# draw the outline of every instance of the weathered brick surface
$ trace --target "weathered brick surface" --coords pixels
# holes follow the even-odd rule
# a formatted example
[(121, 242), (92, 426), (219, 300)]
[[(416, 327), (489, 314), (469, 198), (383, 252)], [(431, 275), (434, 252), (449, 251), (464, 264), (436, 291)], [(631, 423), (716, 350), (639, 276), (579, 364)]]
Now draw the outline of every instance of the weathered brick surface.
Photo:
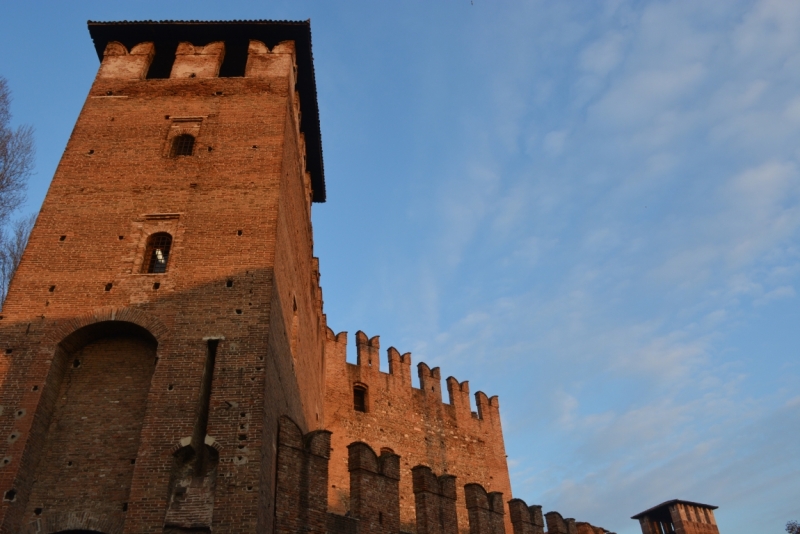
[(400, 457), (393, 453), (384, 450), (379, 456), (364, 442), (356, 442), (348, 445), (348, 467), (350, 475), (350, 513), (357, 519), (356, 528), (357, 534), (393, 534), (400, 531), (400, 508), (399, 499)]
[[(476, 395), (477, 413), (471, 411), (468, 382), (460, 383), (452, 377), (447, 379), (449, 403), (442, 402), (441, 380), (438, 368), (430, 369), (423, 362), (418, 366), (421, 388), (413, 388), (411, 382), (411, 356), (389, 348), (389, 373), (380, 371), (379, 342), (377, 337), (370, 339), (360, 331), (356, 335), (358, 363), (353, 365), (346, 362), (347, 333), (334, 334), (329, 329), (325, 347), (327, 375), (326, 388), (325, 427), (333, 432), (330, 475), (329, 503), (332, 511), (342, 514), (348, 510), (349, 492), (346, 446), (353, 441), (363, 441), (376, 450), (388, 449), (401, 456), (400, 487), (401, 522), (403, 530), (412, 530), (416, 518), (411, 468), (417, 465), (425, 465), (439, 473), (456, 476), (459, 480), (478, 483), (491, 490), (511, 495), (497, 396), (489, 398), (481, 392)], [(354, 411), (353, 387), (357, 384), (367, 388), (367, 412)], [(457, 490), (458, 519), (460, 531), (469, 529), (463, 488)]]
[(436, 476), (431, 469), (426, 466), (415, 466), (412, 470), (413, 489), (415, 497), (416, 519), (416, 534), (458, 534), (458, 527), (456, 504), (457, 497), (456, 484), (456, 477), (449, 475)]
[(503, 495), (498, 492), (487, 492), (481, 485), (472, 483), (464, 487), (469, 520), (469, 530), (470, 534), (505, 534), (504, 523), (504, 510)]
[[(299, 122), (301, 104), (295, 91), (294, 44), (252, 47), (248, 77), (215, 78), (219, 54), (201, 53), (189, 42), (178, 78), (142, 79), (152, 51), (141, 43), (130, 52), (122, 44), (111, 45), (63, 154), (3, 310), (0, 331), (4, 352), (0, 365), (1, 437), (0, 492), (8, 497), (0, 506), (2, 532), (61, 530), (103, 524), (102, 532), (161, 533), (164, 527), (178, 451), (195, 430), (197, 403), (209, 338), (220, 338), (208, 407), (207, 432), (219, 456), (212, 501), (201, 487), (184, 507), (200, 502), (216, 533), (270, 532), (272, 527), (278, 418), (289, 414), (305, 433), (321, 425), (324, 371), (321, 334), (325, 327), (310, 225), (311, 192)], [(155, 232), (170, 232), (173, 243), (166, 274), (141, 274), (146, 237)], [(193, 156), (169, 158), (171, 138), (184, 132), (197, 136)], [(138, 325), (150, 334), (131, 329), (118, 339), (113, 324)], [(156, 339), (155, 358), (143, 356), (147, 336)], [(68, 364), (83, 354), (88, 366), (72, 370)], [(75, 382), (92, 373), (95, 377), (73, 392)], [(98, 420), (107, 423), (103, 429), (90, 425)]]
[(328, 527), (327, 498), (327, 480), (330, 443), (330, 433), (326, 431), (314, 431), (304, 436), (298, 426), (287, 417), (282, 417), (280, 421), (278, 445), (278, 456), (275, 534), (294, 534), (298, 532), (325, 534)]
[(509, 512), (514, 534), (544, 534), (544, 521), (542, 513), (542, 507), (537, 505), (528, 506), (522, 499), (513, 499), (508, 502)]

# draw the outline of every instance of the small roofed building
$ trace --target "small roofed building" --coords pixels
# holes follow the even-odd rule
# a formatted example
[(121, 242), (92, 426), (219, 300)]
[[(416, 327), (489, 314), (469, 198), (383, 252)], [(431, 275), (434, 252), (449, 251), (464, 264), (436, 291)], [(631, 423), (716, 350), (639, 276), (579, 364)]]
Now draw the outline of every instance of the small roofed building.
[(674, 499), (660, 504), (633, 516), (632, 519), (639, 520), (643, 534), (718, 534), (719, 530), (717, 526), (713, 511), (719, 507), (715, 506), (688, 501)]

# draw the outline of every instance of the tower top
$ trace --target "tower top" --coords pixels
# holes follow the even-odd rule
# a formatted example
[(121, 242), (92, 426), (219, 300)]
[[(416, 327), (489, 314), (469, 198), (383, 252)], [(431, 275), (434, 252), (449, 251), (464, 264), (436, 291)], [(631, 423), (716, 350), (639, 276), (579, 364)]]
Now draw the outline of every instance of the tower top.
[(324, 202), (326, 198), (319, 115), (311, 40), (310, 21), (283, 21), (261, 20), (235, 21), (166, 21), (88, 21), (88, 28), (101, 62), (107, 43), (117, 40), (129, 49), (142, 42), (153, 42), (156, 53), (147, 75), (147, 79), (168, 78), (179, 42), (189, 42), (196, 46), (202, 46), (217, 41), (225, 41), (225, 56), (219, 72), (219, 77), (243, 77), (247, 60), (247, 53), (250, 40), (262, 41), (270, 49), (282, 41), (294, 41), (296, 50), (297, 76), (297, 87), (302, 105), (301, 128), (305, 137), (307, 161), (306, 167), (311, 176), (314, 202)]
[(673, 499), (662, 503), (644, 511), (631, 517), (631, 519), (639, 519), (646, 516), (654, 516), (662, 512), (669, 516), (669, 507), (675, 504), (683, 504), (701, 508), (705, 508), (711, 510), (715, 510), (719, 507), (711, 505), (677, 499)]

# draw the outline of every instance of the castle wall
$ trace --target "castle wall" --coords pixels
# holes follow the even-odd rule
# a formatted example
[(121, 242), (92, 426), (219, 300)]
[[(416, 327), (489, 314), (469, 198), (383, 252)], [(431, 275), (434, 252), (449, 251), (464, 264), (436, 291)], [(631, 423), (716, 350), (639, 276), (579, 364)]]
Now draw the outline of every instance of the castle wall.
[[(317, 428), (322, 407), (321, 300), (316, 262), (312, 257), (307, 181), (302, 139), (297, 130), (293, 48), (285, 46), (268, 70), (237, 78), (215, 77), (224, 52), (218, 47), (176, 59), (176, 78), (145, 79), (151, 49), (139, 46), (131, 54), (114, 43), (95, 80), (54, 177), (4, 306), (0, 328), (4, 354), (0, 358), (0, 454), (1, 532), (40, 532), (96, 526), (103, 532), (162, 533), (166, 516), (180, 523), (191, 520), (171, 507), (198, 507), (196, 527), (222, 532), (272, 532), (276, 451), (278, 417), (288, 415), (305, 431)], [(134, 348), (111, 351), (116, 325), (138, 325), (157, 340), (152, 378), (125, 368)], [(60, 355), (91, 351), (88, 361), (104, 362), (105, 370), (84, 385), (79, 396), (59, 394), (79, 374), (60, 363)], [(148, 235), (168, 231), (174, 239), (165, 274), (142, 274), (142, 264)], [(187, 133), (196, 136), (193, 156), (169, 157), (172, 138)], [(87, 421), (112, 421), (128, 413), (120, 432), (110, 425), (88, 446)], [(94, 465), (88, 472), (73, 468), (73, 475), (39, 477), (36, 473), (62, 473), (64, 460), (74, 453), (76, 466)], [(88, 338), (65, 344), (67, 337), (85, 327), (93, 330)]]
[[(414, 529), (415, 507), (411, 468), (423, 464), (439, 474), (456, 476), (458, 480), (479, 483), (489, 491), (503, 493), (505, 500), (512, 498), (499, 413), (498, 397), (489, 398), (480, 391), (476, 396), (478, 413), (470, 410), (468, 382), (460, 383), (452, 377), (447, 379), (449, 403), (442, 402), (440, 369), (430, 369), (423, 362), (418, 366), (421, 388), (411, 387), (411, 354), (400, 355), (393, 347), (389, 349), (389, 373), (380, 371), (379, 342), (377, 337), (370, 339), (361, 332), (356, 334), (358, 365), (346, 363), (347, 333), (334, 334), (328, 330), (325, 352), (327, 373), (325, 405), (325, 427), (332, 432), (332, 445), (329, 482), (329, 504), (331, 511), (342, 514), (349, 510), (350, 493), (347, 466), (347, 445), (355, 441), (363, 441), (376, 451), (388, 449), (400, 456), (400, 518), (402, 531), (410, 531)], [(466, 532), (469, 528), (463, 486), (457, 489), (457, 509), (459, 530)], [(366, 413), (354, 410), (353, 385), (366, 387)], [(511, 525), (506, 512), (506, 530), (511, 533)]]

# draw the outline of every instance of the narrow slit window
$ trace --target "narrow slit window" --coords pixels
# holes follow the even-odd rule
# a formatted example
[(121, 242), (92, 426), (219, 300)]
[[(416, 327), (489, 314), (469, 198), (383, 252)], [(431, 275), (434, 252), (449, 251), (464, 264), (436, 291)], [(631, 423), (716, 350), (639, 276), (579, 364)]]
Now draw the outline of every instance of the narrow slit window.
[(362, 386), (355, 386), (353, 390), (354, 404), (354, 410), (361, 412), (366, 412), (366, 389)]
[(152, 234), (149, 238), (145, 254), (145, 259), (143, 272), (156, 274), (166, 272), (171, 247), (172, 239), (170, 234), (163, 232)]
[(194, 136), (187, 134), (182, 134), (177, 136), (173, 139), (171, 153), (171, 157), (186, 156), (192, 156), (195, 140)]

